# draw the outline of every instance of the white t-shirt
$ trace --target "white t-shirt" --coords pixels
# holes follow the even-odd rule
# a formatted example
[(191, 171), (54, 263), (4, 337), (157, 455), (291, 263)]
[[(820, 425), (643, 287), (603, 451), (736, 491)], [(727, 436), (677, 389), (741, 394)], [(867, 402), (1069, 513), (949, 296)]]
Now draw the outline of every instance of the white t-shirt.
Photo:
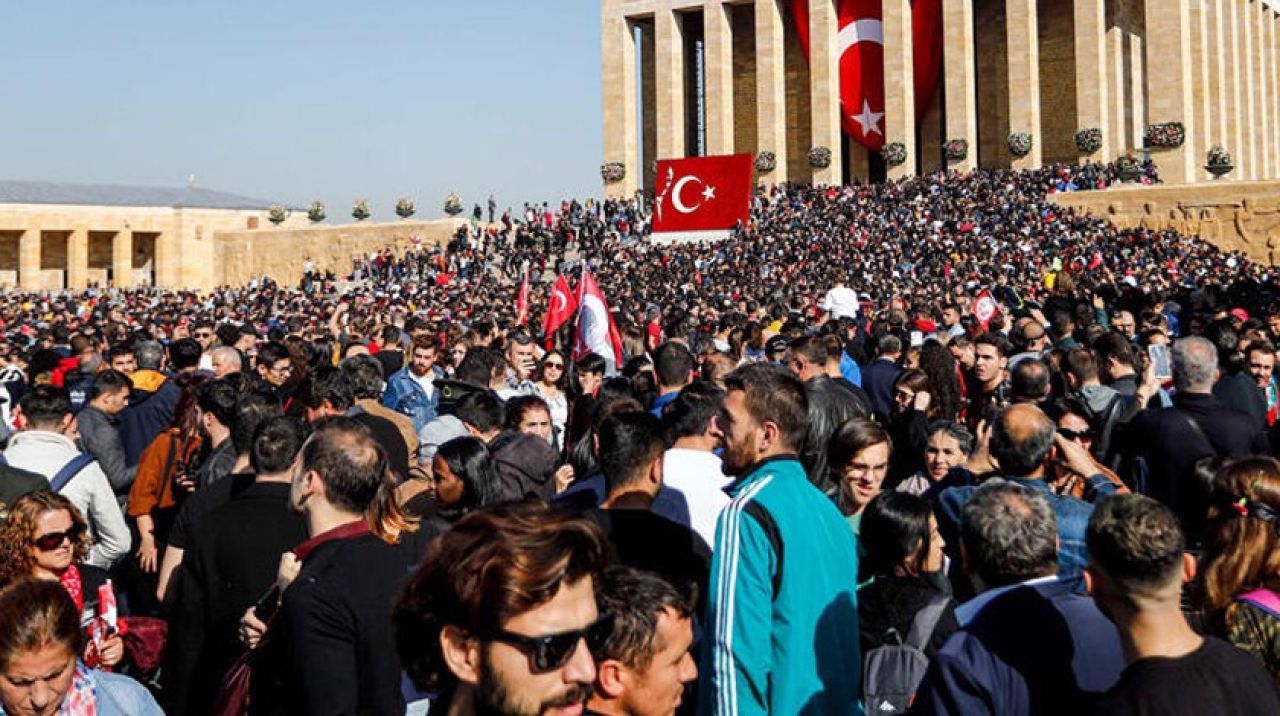
[(718, 516), (730, 500), (723, 488), (732, 482), (732, 478), (723, 475), (720, 458), (711, 452), (681, 448), (671, 448), (664, 453), (663, 482), (666, 486), (679, 491), (685, 498), (689, 511), (691, 528), (709, 545), (715, 544), (715, 530)]
[(437, 376), (433, 370), (422, 376), (418, 376), (411, 369), (408, 374), (416, 383), (424, 389), (429, 399), (433, 397), (435, 390), (434, 381)]
[(831, 312), (833, 318), (840, 318), (844, 317), (855, 318), (858, 310), (858, 300), (857, 295), (852, 289), (845, 286), (836, 286), (827, 292), (819, 307), (824, 310)]

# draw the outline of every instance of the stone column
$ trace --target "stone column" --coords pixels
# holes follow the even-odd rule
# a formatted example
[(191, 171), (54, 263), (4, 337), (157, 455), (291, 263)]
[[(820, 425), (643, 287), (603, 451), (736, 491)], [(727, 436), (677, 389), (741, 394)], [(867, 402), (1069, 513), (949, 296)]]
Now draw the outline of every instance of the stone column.
[[(1113, 156), (1133, 147), (1126, 132), (1126, 75), (1124, 71), (1125, 32), (1122, 27), (1110, 26), (1106, 31), (1108, 87), (1112, 90), (1109, 94), (1108, 114), (1110, 122), (1110, 138)], [(1108, 161), (1114, 157), (1106, 157)]]
[(1007, 46), (1010, 133), (1024, 132), (1032, 136), (1032, 150), (1024, 157), (1013, 159), (1012, 166), (1017, 169), (1032, 169), (1040, 167), (1044, 140), (1041, 134), (1041, 115), (1039, 81), (1039, 57), (1036, 0), (1006, 0)]
[(658, 159), (686, 157), (686, 135), (684, 88), (684, 43), (680, 19), (673, 10), (659, 8), (655, 13), (655, 51), (656, 73), (655, 91), (657, 107), (656, 116), (657, 133), (656, 138)]
[(1180, 148), (1155, 150), (1152, 155), (1159, 168), (1161, 177), (1166, 183), (1177, 184), (1194, 181), (1197, 175), (1196, 158), (1192, 148), (1196, 146), (1198, 134), (1192, 91), (1193, 77), (1191, 63), (1191, 37), (1189, 0), (1145, 0), (1147, 67), (1158, 69), (1147, 73), (1147, 93), (1151, 124), (1178, 121), (1185, 126), (1187, 140)]
[[(117, 287), (129, 287), (134, 285), (132, 270), (133, 234), (132, 229), (123, 229), (115, 233), (112, 240), (112, 284)], [(627, 172), (631, 174), (631, 168)]]
[(899, 141), (907, 147), (907, 159), (905, 163), (896, 167), (889, 167), (887, 173), (890, 180), (915, 174), (915, 168), (919, 159), (916, 142), (911, 11), (909, 0), (884, 0), (883, 5), (885, 114), (884, 119), (886, 144)]
[(973, 14), (972, 0), (943, 0), (944, 63), (946, 140), (963, 139), (968, 143), (968, 154), (965, 160), (948, 162), (948, 168), (967, 173), (976, 168), (978, 149)]
[(705, 128), (707, 154), (712, 155), (733, 154), (735, 143), (734, 129), (733, 56), (733, 36), (729, 13), (731, 8), (722, 0), (704, 0), (704, 83), (706, 123)]
[(823, 146), (831, 150), (832, 160), (827, 168), (813, 168), (813, 185), (835, 185), (841, 183), (841, 136), (839, 78), (838, 24), (835, 3), (831, 0), (809, 0), (810, 28), (810, 57), (809, 66), (812, 145), (816, 147)]
[(1075, 50), (1076, 75), (1077, 129), (1095, 127), (1101, 130), (1102, 140), (1100, 149), (1093, 154), (1080, 156), (1080, 161), (1110, 161), (1112, 156), (1108, 110), (1109, 93), (1107, 63), (1106, 0), (1074, 0)]
[(1244, 138), (1246, 150), (1246, 172), (1241, 178), (1257, 179), (1260, 165), (1257, 113), (1257, 89), (1255, 46), (1254, 2), (1250, 0), (1238, 0), (1241, 14), (1242, 53), (1240, 69), (1242, 73), (1242, 89), (1244, 93)]
[(79, 289), (87, 287), (88, 283), (88, 228), (81, 226), (74, 229), (68, 236), (66, 278), (66, 288), (71, 289)]
[(1207, 40), (1205, 53), (1208, 66), (1208, 78), (1209, 94), (1206, 101), (1210, 108), (1210, 123), (1201, 131), (1206, 143), (1206, 149), (1216, 144), (1227, 145), (1227, 139), (1227, 84), (1224, 17), (1223, 0), (1206, 0)]
[(1255, 72), (1257, 113), (1258, 175), (1259, 179), (1268, 178), (1272, 172), (1271, 149), (1271, 129), (1274, 121), (1269, 110), (1269, 96), (1270, 90), (1266, 65), (1267, 49), (1268, 42), (1265, 23), (1269, 11), (1260, 0), (1252, 5), (1253, 25), (1255, 29)]
[[(632, 27), (623, 14), (621, 0), (604, 0), (601, 7), (602, 36), (603, 122), (604, 162), (621, 162), (625, 168), (625, 178), (620, 182), (605, 185), (606, 195), (631, 197), (640, 185), (642, 170), (637, 160), (636, 81), (636, 53)], [(119, 232), (115, 241), (117, 245), (125, 232)]]
[(1225, 0), (1224, 24), (1226, 31), (1226, 44), (1222, 49), (1228, 65), (1227, 69), (1229, 84), (1228, 91), (1227, 118), (1228, 136), (1224, 141), (1224, 145), (1233, 156), (1235, 163), (1233, 178), (1241, 179), (1247, 177), (1247, 150), (1245, 138), (1245, 124), (1244, 101), (1241, 66), (1242, 58), (1241, 48), (1243, 43), (1240, 24), (1240, 7), (1244, 0)]
[[(1270, 79), (1267, 86), (1269, 91), (1272, 111), (1272, 124), (1270, 128), (1272, 143), (1272, 153), (1273, 159), (1271, 179), (1280, 178), (1280, 12), (1274, 11), (1266, 12), (1270, 49), (1268, 63), (1270, 70)], [(1280, 5), (1272, 5), (1276, 10), (1280, 10)]]
[(1209, 178), (1203, 168), (1203, 158), (1208, 147), (1209, 136), (1212, 132), (1213, 122), (1211, 111), (1212, 87), (1210, 80), (1210, 62), (1208, 54), (1208, 15), (1210, 11), (1204, 0), (1195, 0), (1189, 4), (1191, 44), (1192, 51), (1190, 58), (1193, 81), (1192, 85), (1193, 105), (1197, 123), (1198, 132), (1196, 145), (1190, 149), (1197, 158), (1195, 177), (1197, 181)]
[(761, 177), (761, 181), (772, 184), (786, 181), (788, 163), (786, 133), (785, 54), (783, 18), (777, 0), (758, 0), (754, 3), (756, 39), (756, 54), (757, 94), (756, 103), (758, 128), (757, 133), (759, 151), (770, 151), (775, 154), (777, 162), (774, 171)]
[(24, 290), (37, 290), (41, 288), (41, 231), (37, 228), (29, 228), (24, 231), (19, 240), (19, 266), (18, 285)]
[(1126, 37), (1129, 66), (1129, 83), (1130, 91), (1129, 104), (1132, 122), (1130, 145), (1136, 149), (1143, 148), (1146, 125), (1153, 121), (1150, 117), (1146, 100), (1146, 77), (1144, 68), (1146, 61), (1146, 54), (1143, 36), (1131, 29), (1127, 33)]

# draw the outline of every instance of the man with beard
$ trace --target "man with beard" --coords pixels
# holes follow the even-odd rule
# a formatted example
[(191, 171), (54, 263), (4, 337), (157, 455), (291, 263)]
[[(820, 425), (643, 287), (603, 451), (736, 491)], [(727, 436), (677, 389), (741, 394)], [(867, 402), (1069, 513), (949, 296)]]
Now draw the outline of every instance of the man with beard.
[(469, 514), (431, 545), (424, 561), (400, 595), (393, 612), (394, 631), (401, 662), (418, 687), (438, 691), (440, 712), (463, 716), (488, 713), (509, 716), (537, 716), (541, 714), (580, 714), (593, 693), (597, 672), (593, 653), (600, 653), (612, 631), (609, 618), (600, 616), (595, 594), (607, 561), (607, 548), (600, 530), (587, 519), (555, 511), (540, 503), (528, 502), (494, 507)]
[(717, 419), (724, 437), (723, 471), (738, 478), (727, 490), (733, 499), (719, 517), (711, 571), (701, 671), (709, 677), (700, 689), (700, 714), (766, 713), (856, 713), (862, 663), (856, 637), (858, 631), (856, 597), (858, 563), (855, 537), (830, 499), (810, 484), (796, 454), (807, 430), (808, 402), (802, 381), (780, 366), (752, 363), (727, 376), (724, 409)]

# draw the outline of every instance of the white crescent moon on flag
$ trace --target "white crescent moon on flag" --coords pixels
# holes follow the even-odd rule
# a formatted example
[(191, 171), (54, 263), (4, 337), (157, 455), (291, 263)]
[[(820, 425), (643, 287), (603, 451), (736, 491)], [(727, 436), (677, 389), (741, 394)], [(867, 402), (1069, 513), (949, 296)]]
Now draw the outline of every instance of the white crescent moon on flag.
[(847, 25), (839, 31), (838, 38), (839, 55), (843, 56), (845, 52), (857, 44), (863, 42), (870, 42), (884, 46), (882, 21), (875, 19), (859, 19)]
[(557, 292), (553, 294), (553, 300), (558, 301), (559, 305), (554, 309), (557, 311), (564, 311), (567, 307), (567, 296), (562, 292)]
[(672, 203), (674, 208), (679, 212), (683, 214), (688, 214), (694, 212), (700, 207), (702, 202), (690, 207), (683, 203), (681, 199), (681, 193), (684, 185), (692, 181), (696, 181), (701, 184), (705, 184), (701, 179), (693, 175), (688, 175), (677, 181), (673, 188), (672, 195)]

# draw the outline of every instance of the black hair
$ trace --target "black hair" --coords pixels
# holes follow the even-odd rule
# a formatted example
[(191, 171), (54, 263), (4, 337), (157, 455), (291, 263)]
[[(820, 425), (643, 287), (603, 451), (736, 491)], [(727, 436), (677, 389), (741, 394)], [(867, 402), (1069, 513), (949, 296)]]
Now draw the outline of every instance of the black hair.
[(492, 390), (475, 390), (461, 397), (454, 407), (454, 416), (464, 423), (472, 426), (481, 433), (485, 433), (503, 428), (505, 414), (504, 406), (500, 398)]
[(503, 501), (501, 478), (491, 452), (482, 440), (471, 436), (462, 436), (447, 441), (439, 446), (435, 456), (446, 464), (450, 472), (464, 484), (463, 498), (459, 504), (447, 507), (443, 510), (447, 516), (460, 516), (474, 510)]
[(680, 343), (672, 342), (666, 342), (656, 348), (653, 353), (653, 365), (658, 381), (662, 386), (677, 387), (685, 385), (689, 380), (694, 367), (694, 361), (689, 349)]
[(95, 374), (92, 387), (87, 400), (92, 401), (104, 395), (110, 395), (122, 390), (131, 390), (132, 383), (128, 376), (118, 371), (109, 369)]
[(485, 346), (474, 346), (468, 350), (464, 358), (455, 369), (454, 376), (456, 380), (478, 387), (488, 388), (496, 372), (505, 369), (506, 360), (502, 353), (491, 347)]
[(340, 369), (346, 375), (356, 399), (378, 398), (383, 390), (384, 377), (382, 363), (371, 355), (363, 354), (344, 358), (340, 364)]
[(226, 379), (217, 379), (201, 385), (197, 390), (196, 398), (197, 406), (203, 411), (211, 414), (222, 424), (234, 432), (235, 426), (235, 416), (238, 394), (236, 384)]
[(612, 414), (603, 421), (596, 432), (599, 442), (598, 457), (599, 465), (604, 477), (607, 491), (611, 494), (623, 487), (637, 483), (656, 459), (661, 459), (664, 447), (660, 421), (648, 412), (629, 411)]
[(896, 567), (901, 567), (914, 576), (921, 576), (930, 547), (931, 533), (929, 521), (931, 510), (928, 503), (918, 496), (906, 492), (888, 491), (879, 494), (869, 502), (863, 513), (861, 524), (860, 539), (865, 551), (862, 571), (867, 577), (892, 575)]
[(778, 426), (781, 446), (785, 448), (798, 449), (804, 440), (808, 427), (808, 402), (803, 383), (794, 375), (780, 366), (770, 364), (756, 363), (739, 368), (725, 378), (724, 383), (728, 391), (744, 391), (747, 411), (758, 423), (773, 422)]
[(259, 347), (255, 362), (255, 365), (265, 367), (269, 369), (276, 363), (282, 360), (291, 358), (288, 348), (283, 343), (269, 342)]
[(19, 406), (24, 416), (33, 429), (50, 429), (57, 428), (64, 417), (72, 413), (72, 405), (67, 391), (63, 388), (41, 383), (33, 387), (26, 392), (19, 401)]
[(168, 349), (170, 364), (174, 370), (181, 370), (196, 367), (199, 363), (202, 353), (202, 348), (198, 342), (190, 338), (185, 338), (172, 342)]
[(574, 366), (577, 371), (583, 373), (604, 373), (606, 366), (605, 358), (595, 353), (590, 353), (575, 362)]
[(258, 425), (253, 435), (250, 456), (251, 465), (257, 474), (271, 474), (284, 472), (292, 465), (307, 435), (306, 426), (298, 419), (290, 416), (276, 415), (267, 418)]
[(321, 407), (326, 399), (335, 410), (344, 411), (354, 405), (354, 396), (351, 383), (342, 370), (329, 366), (322, 366), (311, 371), (299, 393), (299, 398), (304, 406), (313, 410)]
[(662, 413), (662, 420), (667, 442), (671, 443), (680, 438), (701, 435), (705, 433), (713, 419), (723, 411), (724, 393), (715, 384), (708, 381), (696, 381), (684, 387), (673, 401), (664, 406)]
[(253, 447), (254, 436), (260, 425), (271, 418), (281, 414), (281, 409), (278, 402), (263, 396), (250, 393), (241, 395), (236, 405), (231, 433), (231, 439), (234, 450), (239, 455), (249, 454)]
[(544, 399), (535, 395), (515, 396), (507, 401), (504, 407), (505, 417), (505, 428), (509, 430), (517, 430), (520, 422), (526, 413), (536, 410), (544, 411), (550, 416), (550, 408)]

